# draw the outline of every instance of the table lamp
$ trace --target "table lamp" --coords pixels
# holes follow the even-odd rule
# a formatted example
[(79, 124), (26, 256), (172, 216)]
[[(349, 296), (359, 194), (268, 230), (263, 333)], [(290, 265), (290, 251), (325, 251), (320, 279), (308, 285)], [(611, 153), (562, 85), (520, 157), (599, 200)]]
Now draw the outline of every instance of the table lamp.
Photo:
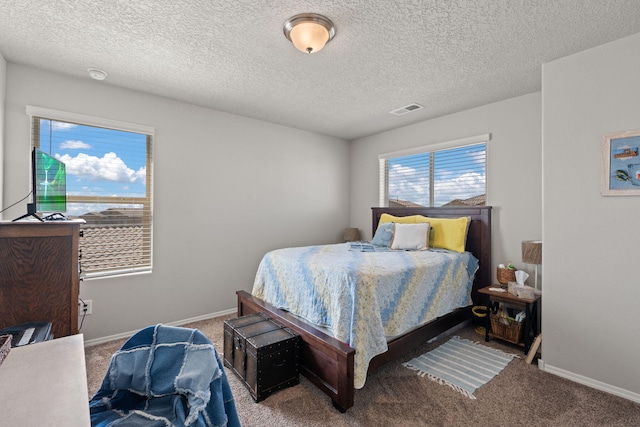
[(343, 238), (345, 242), (352, 242), (360, 240), (360, 232), (358, 228), (346, 228), (344, 231)]
[(542, 241), (536, 240), (538, 241), (522, 241), (522, 262), (529, 264), (534, 264), (535, 268), (535, 273), (534, 271), (535, 279), (535, 293), (540, 294), (542, 289), (538, 290), (538, 273), (537, 268), (542, 262)]

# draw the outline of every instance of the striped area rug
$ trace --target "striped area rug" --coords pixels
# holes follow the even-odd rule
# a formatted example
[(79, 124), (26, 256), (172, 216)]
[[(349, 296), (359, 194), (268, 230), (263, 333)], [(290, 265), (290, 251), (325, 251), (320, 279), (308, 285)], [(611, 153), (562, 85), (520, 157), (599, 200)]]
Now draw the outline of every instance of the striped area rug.
[(499, 350), (487, 347), (469, 340), (454, 336), (450, 340), (433, 350), (415, 358), (403, 364), (407, 368), (418, 371), (418, 375), (427, 377), (433, 381), (449, 386), (455, 390), (462, 393), (470, 398), (475, 399), (474, 393), (476, 389), (485, 384), (502, 371), (515, 355), (507, 354)]

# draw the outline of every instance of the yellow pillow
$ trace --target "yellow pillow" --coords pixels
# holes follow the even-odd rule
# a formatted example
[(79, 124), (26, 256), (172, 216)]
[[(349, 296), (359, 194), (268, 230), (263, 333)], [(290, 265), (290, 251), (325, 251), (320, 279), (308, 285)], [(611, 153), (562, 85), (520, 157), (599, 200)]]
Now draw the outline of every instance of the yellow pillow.
[(413, 216), (414, 218), (416, 223), (428, 223), (430, 222), (430, 218), (420, 215), (415, 215)]
[(430, 239), (429, 247), (448, 249), (454, 251), (461, 252), (465, 252), (466, 237), (468, 226), (468, 217), (452, 218), (436, 218), (422, 217), (418, 219), (421, 222), (429, 222), (431, 226)]
[(418, 215), (398, 217), (385, 213), (380, 216), (379, 224), (384, 223), (395, 223), (408, 224), (412, 224), (416, 223), (416, 218)]

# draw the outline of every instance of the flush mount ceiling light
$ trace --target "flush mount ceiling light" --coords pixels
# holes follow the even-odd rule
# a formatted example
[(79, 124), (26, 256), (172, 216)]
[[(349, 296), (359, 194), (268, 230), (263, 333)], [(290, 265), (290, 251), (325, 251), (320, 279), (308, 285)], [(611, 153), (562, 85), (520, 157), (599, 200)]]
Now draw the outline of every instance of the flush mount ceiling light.
[(100, 81), (105, 80), (108, 74), (104, 71), (96, 68), (88, 68), (87, 70), (91, 78), (95, 79)]
[(322, 49), (335, 35), (335, 28), (332, 22), (327, 18), (321, 15), (313, 13), (297, 14), (285, 22), (283, 29), (285, 35), (293, 44), (297, 49), (305, 53), (314, 53)]

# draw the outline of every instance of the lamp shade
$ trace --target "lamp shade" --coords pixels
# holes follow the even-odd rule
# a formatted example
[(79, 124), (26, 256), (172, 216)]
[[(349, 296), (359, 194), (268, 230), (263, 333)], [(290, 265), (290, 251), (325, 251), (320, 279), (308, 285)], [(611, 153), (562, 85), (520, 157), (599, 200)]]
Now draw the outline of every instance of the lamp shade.
[(522, 241), (522, 262), (529, 264), (533, 264), (538, 265), (542, 264), (542, 241)]
[(285, 35), (293, 44), (297, 49), (305, 53), (313, 53), (317, 52), (323, 48), (327, 42), (331, 40), (335, 34), (335, 28), (330, 20), (322, 15), (308, 13), (294, 16), (285, 22), (283, 30)]
[(343, 234), (343, 238), (345, 242), (351, 242), (360, 240), (360, 233), (358, 228), (346, 228)]

